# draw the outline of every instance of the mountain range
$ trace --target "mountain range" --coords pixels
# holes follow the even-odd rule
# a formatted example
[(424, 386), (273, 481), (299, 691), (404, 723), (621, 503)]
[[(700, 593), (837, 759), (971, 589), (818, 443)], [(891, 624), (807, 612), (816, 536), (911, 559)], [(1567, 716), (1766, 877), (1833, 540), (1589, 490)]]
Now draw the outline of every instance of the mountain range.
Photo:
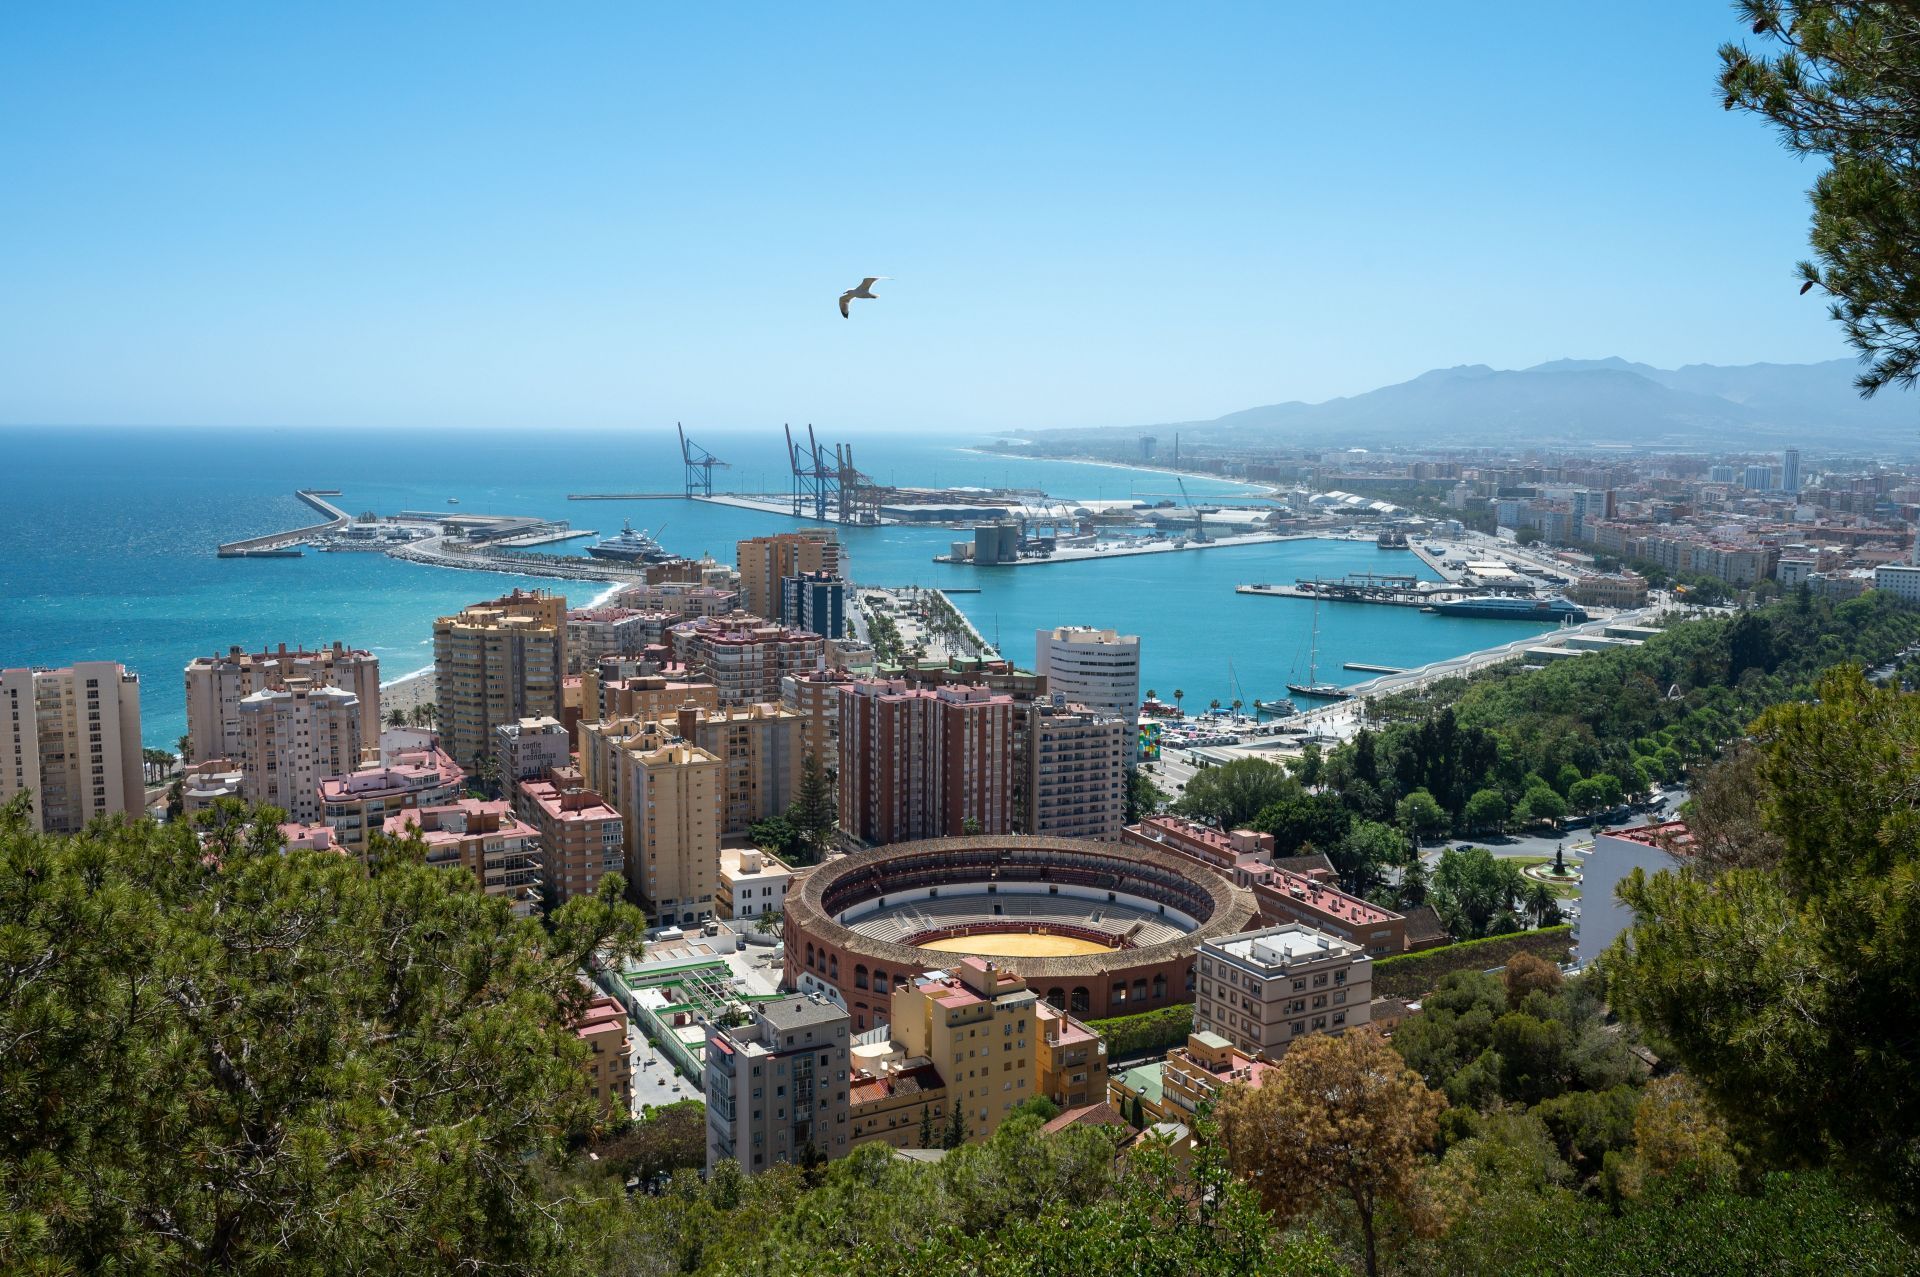
[[(1759, 450), (1784, 446), (1907, 451), (1920, 440), (1920, 399), (1896, 388), (1862, 400), (1852, 384), (1859, 366), (1847, 358), (1808, 364), (1690, 365), (1667, 370), (1610, 356), (1602, 359), (1561, 359), (1514, 371), (1473, 364), (1434, 370), (1402, 383), (1320, 403), (1286, 402), (1241, 410), (1207, 421), (1168, 423), (1099, 433), (1153, 432), (1167, 448), (1171, 431), (1191, 440), (1226, 444), (1429, 443), (1438, 445), (1571, 443), (1686, 449), (1751, 445)], [(1054, 441), (1091, 432), (1049, 431), (1035, 437)]]

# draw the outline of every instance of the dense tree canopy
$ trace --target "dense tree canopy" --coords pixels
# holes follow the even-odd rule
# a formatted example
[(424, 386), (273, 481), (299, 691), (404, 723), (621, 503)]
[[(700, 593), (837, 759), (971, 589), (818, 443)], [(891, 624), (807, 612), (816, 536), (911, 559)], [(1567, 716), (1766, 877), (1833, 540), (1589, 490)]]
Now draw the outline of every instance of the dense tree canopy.
[(1920, 1211), (1920, 1006), (1912, 995), (1920, 985), (1920, 696), (1871, 686), (1857, 670), (1842, 670), (1822, 681), (1817, 701), (1779, 706), (1754, 723), (1757, 756), (1740, 762), (1757, 788), (1758, 819), (1771, 839), (1768, 857), (1698, 863), (1650, 878), (1637, 874), (1620, 888), (1637, 919), (1606, 959), (1615, 1003), (1665, 1041), (1750, 1138), (1793, 1158), (1837, 1162), (1907, 1212)]
[(1912, 5), (1861, 0), (1743, 0), (1741, 7), (1760, 45), (1729, 44), (1721, 50), (1721, 82), (1727, 108), (1757, 114), (1771, 122), (1791, 151), (1827, 161), (1811, 192), (1813, 262), (1801, 262), (1802, 291), (1817, 285), (1830, 299), (1830, 312), (1868, 365), (1856, 384), (1868, 395), (1887, 385), (1911, 387), (1920, 376), (1920, 155), (1913, 144), (1920, 135), (1920, 14)]
[(13, 1273), (90, 1270), (315, 1273), (347, 1271), (565, 1273), (582, 1263), (576, 1223), (591, 1201), (546, 1185), (540, 1167), (599, 1121), (568, 1016), (584, 998), (574, 972), (596, 949), (637, 947), (640, 922), (612, 878), (601, 896), (569, 902), (548, 927), (513, 920), (504, 901), (483, 895), (472, 875), (424, 866), (417, 847), (390, 849), (376, 875), (337, 853), (281, 853), (277, 815), (215, 821), (205, 850), (186, 826), (99, 822), (82, 837), (46, 837), (31, 831), (18, 801), (0, 813), (0, 1269)]

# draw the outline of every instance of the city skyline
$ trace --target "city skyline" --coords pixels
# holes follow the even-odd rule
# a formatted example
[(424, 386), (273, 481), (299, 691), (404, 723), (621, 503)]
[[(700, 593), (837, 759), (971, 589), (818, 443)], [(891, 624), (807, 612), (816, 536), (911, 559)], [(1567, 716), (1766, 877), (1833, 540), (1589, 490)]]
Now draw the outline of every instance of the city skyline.
[[(1353, 394), (1439, 367), (1615, 354), (1656, 364), (1818, 361), (1847, 354), (1819, 299), (1796, 297), (1792, 263), (1806, 252), (1804, 191), (1816, 174), (1718, 103), (1713, 48), (1743, 33), (1726, 11), (1642, 5), (1609, 12), (1610, 22), (1513, 8), (1458, 14), (1293, 13), (1230, 5), (1199, 14), (1050, 9), (1007, 27), (992, 16), (857, 9), (828, 14), (588, 11), (571, 24), (501, 12), (335, 10), (324, 28), (296, 16), (235, 9), (191, 22), (129, 8), (103, 22), (47, 11), (9, 15), (0, 44), (0, 109), (31, 124), (0, 137), (0, 181), (29, 194), (0, 212), (0, 423), (591, 427), (684, 417), (723, 429), (769, 419), (833, 418), (853, 430), (1119, 425), (1206, 417), (1262, 403)], [(844, 321), (836, 294), (874, 272), (898, 277)]]

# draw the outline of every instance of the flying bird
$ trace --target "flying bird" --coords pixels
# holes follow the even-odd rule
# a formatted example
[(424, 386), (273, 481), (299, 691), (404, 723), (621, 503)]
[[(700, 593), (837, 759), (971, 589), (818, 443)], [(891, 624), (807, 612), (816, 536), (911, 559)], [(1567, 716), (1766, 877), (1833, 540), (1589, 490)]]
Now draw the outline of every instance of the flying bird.
[(844, 319), (849, 317), (849, 302), (853, 299), (878, 299), (871, 291), (871, 286), (875, 283), (892, 277), (865, 277), (858, 286), (841, 294), (839, 300), (839, 309)]

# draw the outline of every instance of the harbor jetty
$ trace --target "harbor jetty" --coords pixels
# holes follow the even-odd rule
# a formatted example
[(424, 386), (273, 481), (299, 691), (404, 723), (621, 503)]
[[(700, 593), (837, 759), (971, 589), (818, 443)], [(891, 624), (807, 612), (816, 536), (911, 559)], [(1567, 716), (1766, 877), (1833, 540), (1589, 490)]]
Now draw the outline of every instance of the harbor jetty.
[(389, 550), (390, 557), (436, 566), (561, 579), (595, 580), (612, 583), (646, 581), (645, 565), (505, 548), (497, 544), (450, 541), (443, 537), (431, 537)]
[(326, 517), (326, 522), (286, 531), (219, 544), (216, 555), (223, 558), (257, 557), (299, 557), (302, 551), (298, 548), (312, 537), (342, 531), (350, 522), (349, 515), (326, 499), (341, 495), (338, 489), (312, 488), (296, 490), (296, 498)]
[(1416, 607), (1424, 607), (1436, 599), (1471, 597), (1487, 593), (1483, 588), (1446, 582), (1428, 582), (1409, 575), (1354, 573), (1337, 580), (1300, 578), (1292, 585), (1257, 583), (1239, 585), (1234, 592), (1244, 595)]

